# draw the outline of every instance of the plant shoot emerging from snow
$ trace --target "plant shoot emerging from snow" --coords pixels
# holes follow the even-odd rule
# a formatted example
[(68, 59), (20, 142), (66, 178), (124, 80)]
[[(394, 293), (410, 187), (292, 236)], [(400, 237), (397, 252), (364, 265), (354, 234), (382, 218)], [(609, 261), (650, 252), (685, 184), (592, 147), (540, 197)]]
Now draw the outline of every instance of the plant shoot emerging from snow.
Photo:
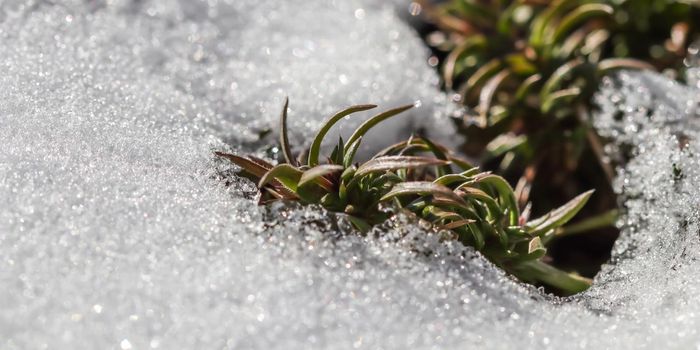
[(561, 207), (537, 219), (528, 221), (528, 209), (521, 213), (513, 190), (506, 180), (489, 172), (484, 172), (455, 156), (447, 149), (423, 137), (412, 137), (407, 140), (390, 146), (374, 155), (369, 161), (360, 164), (355, 161), (355, 154), (367, 132), (381, 122), (411, 108), (411, 104), (380, 113), (360, 125), (347, 141), (340, 139), (324, 163), (320, 162), (320, 148), (330, 128), (346, 116), (377, 107), (373, 105), (352, 106), (333, 115), (319, 130), (305, 156), (294, 157), (289, 146), (286, 127), (288, 100), (286, 100), (281, 115), (280, 145), (286, 162), (274, 165), (253, 156), (244, 157), (219, 152), (215, 153), (242, 167), (242, 175), (256, 182), (260, 193), (260, 205), (278, 200), (298, 201), (302, 203), (320, 205), (326, 209), (346, 216), (359, 232), (367, 232), (371, 227), (388, 219), (394, 210), (404, 210), (432, 223), (435, 229), (446, 232), (448, 237), (474, 247), (496, 264), (513, 275), (526, 282), (546, 284), (569, 294), (585, 290), (590, 284), (589, 280), (560, 270), (543, 261), (546, 251), (545, 245), (555, 236), (556, 229), (571, 219), (583, 206), (591, 195), (592, 190), (580, 195)]

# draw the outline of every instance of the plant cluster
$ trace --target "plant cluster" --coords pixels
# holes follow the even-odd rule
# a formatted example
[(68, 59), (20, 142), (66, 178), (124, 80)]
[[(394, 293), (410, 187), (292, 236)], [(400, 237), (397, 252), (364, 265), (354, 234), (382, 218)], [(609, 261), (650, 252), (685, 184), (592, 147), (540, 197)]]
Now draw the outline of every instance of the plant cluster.
[[(479, 160), (482, 168), (494, 171), (517, 183), (516, 190), (520, 204), (532, 200), (534, 212), (541, 212), (556, 202), (589, 188), (599, 189), (595, 202), (588, 206), (582, 216), (591, 217), (591, 228), (597, 233), (558, 241), (551, 253), (559, 260), (591, 275), (608, 256), (609, 248), (617, 235), (611, 224), (614, 220), (615, 195), (610, 185), (614, 170), (603, 150), (603, 142), (590, 126), (591, 99), (604, 75), (616, 69), (652, 69), (681, 78), (688, 47), (700, 38), (700, 9), (698, 1), (664, 0), (469, 0), (417, 1), (423, 6), (421, 12), (434, 31), (426, 31), (426, 40), (440, 59), (439, 68), (447, 90), (454, 92), (455, 100), (465, 105), (463, 117), (457, 121), (465, 138), (463, 152)], [(586, 252), (582, 254), (563, 253), (572, 249)]]
[[(700, 11), (688, 1), (650, 0), (509, 0), (451, 0), (435, 6), (424, 1), (429, 17), (445, 35), (433, 45), (448, 53), (441, 65), (446, 89), (458, 91), (460, 101), (470, 108), (464, 126), (471, 148), (476, 155), (485, 150), (487, 157), (495, 157), (511, 151), (510, 162), (515, 157), (523, 158), (522, 164), (527, 164), (552, 145), (550, 139), (560, 140), (565, 131), (574, 136), (578, 127), (585, 126), (591, 96), (596, 90), (602, 76), (614, 69), (682, 69), (687, 47), (700, 35)], [(570, 162), (581, 155), (580, 147), (575, 147), (564, 157)]]
[(407, 211), (432, 224), (434, 228), (463, 243), (472, 246), (497, 265), (523, 281), (548, 285), (568, 294), (585, 290), (590, 284), (590, 280), (558, 269), (545, 262), (546, 246), (557, 234), (557, 229), (567, 222), (584, 206), (593, 191), (581, 194), (563, 206), (537, 219), (529, 220), (528, 209), (521, 211), (512, 188), (505, 179), (497, 175), (481, 171), (445, 148), (424, 137), (415, 136), (380, 151), (364, 163), (357, 162), (355, 156), (365, 134), (379, 123), (413, 107), (409, 105), (382, 112), (362, 123), (346, 141), (340, 138), (329, 156), (322, 162), (320, 158), (321, 147), (331, 127), (347, 116), (377, 107), (373, 105), (352, 106), (333, 115), (319, 130), (304, 157), (293, 157), (287, 135), (287, 100), (281, 116), (280, 146), (286, 162), (275, 165), (258, 158), (217, 152), (218, 156), (225, 158), (242, 168), (241, 174), (257, 183), (261, 204), (277, 200), (298, 201), (304, 204), (319, 205), (328, 210), (346, 216), (359, 232), (366, 232), (374, 225), (384, 222), (397, 210)]

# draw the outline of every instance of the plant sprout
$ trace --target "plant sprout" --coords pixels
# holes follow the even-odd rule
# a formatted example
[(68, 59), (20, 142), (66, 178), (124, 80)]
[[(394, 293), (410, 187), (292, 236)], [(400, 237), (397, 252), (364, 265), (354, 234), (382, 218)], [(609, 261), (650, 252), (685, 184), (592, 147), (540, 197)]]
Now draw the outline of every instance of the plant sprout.
[(244, 157), (220, 152), (215, 153), (242, 168), (241, 175), (253, 180), (259, 189), (260, 204), (281, 200), (317, 205), (346, 217), (359, 233), (366, 233), (374, 226), (387, 220), (398, 210), (403, 210), (431, 223), (436, 230), (447, 232), (448, 236), (476, 249), (494, 263), (522, 281), (549, 285), (569, 294), (585, 290), (590, 284), (590, 280), (558, 269), (545, 262), (546, 246), (557, 234), (557, 229), (570, 220), (585, 204), (593, 192), (585, 192), (564, 205), (537, 219), (528, 220), (528, 209), (521, 212), (510, 184), (500, 176), (479, 170), (445, 148), (424, 137), (415, 136), (381, 150), (365, 163), (356, 162), (355, 156), (365, 134), (379, 123), (410, 109), (412, 104), (384, 111), (370, 118), (359, 126), (346, 141), (340, 138), (328, 157), (322, 161), (320, 157), (321, 146), (329, 131), (334, 125), (347, 116), (377, 107), (373, 105), (352, 106), (337, 113), (324, 123), (311, 143), (307, 156), (301, 162), (292, 154), (287, 135), (287, 118), (288, 100), (285, 101), (281, 116), (280, 146), (286, 162), (275, 165), (253, 156)]

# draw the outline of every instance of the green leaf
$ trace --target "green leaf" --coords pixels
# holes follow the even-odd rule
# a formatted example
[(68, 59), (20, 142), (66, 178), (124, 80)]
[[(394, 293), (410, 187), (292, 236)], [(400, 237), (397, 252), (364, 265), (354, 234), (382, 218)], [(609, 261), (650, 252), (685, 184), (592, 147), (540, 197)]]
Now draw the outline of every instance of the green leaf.
[(437, 167), (436, 174), (439, 177), (452, 172), (452, 170), (449, 164), (448, 165), (449, 161), (447, 153), (448, 151), (442, 147), (434, 143), (429, 139), (424, 137), (422, 140), (428, 148), (435, 156), (437, 159), (445, 161), (445, 164)]
[(463, 87), (461, 93), (464, 98), (466, 102), (468, 97), (501, 69), (502, 65), (500, 59), (494, 59), (479, 68), (467, 81)]
[(355, 131), (350, 137), (347, 142), (348, 146), (354, 142), (361, 137), (373, 127), (379, 123), (387, 119), (403, 112), (414, 107), (415, 105), (411, 104), (389, 110), (379, 114), (369, 119), (359, 126)]
[[(330, 128), (344, 117), (354, 113), (375, 108), (377, 105), (356, 105), (358, 106), (353, 106), (340, 111), (334, 115), (327, 121), (323, 125), (315, 137), (309, 150), (308, 165), (312, 167), (319, 164), (319, 158), (320, 148), (323, 140), (330, 129)], [(352, 143), (352, 141), (348, 141), (348, 144)]]
[(431, 205), (427, 205), (422, 211), (422, 216), (427, 219), (430, 219), (434, 224), (438, 224), (440, 221), (449, 220), (460, 220), (463, 218), (459, 214), (450, 211), (446, 211), (438, 207)]
[(263, 177), (270, 169), (265, 167), (258, 163), (250, 160), (246, 158), (231, 154), (220, 152), (215, 152), (216, 155), (227, 159), (236, 165), (240, 167), (246, 172), (250, 174), (259, 179)]
[(287, 123), (287, 116), (289, 100), (288, 97), (285, 97), (283, 108), (280, 117), (281, 130), (280, 133), (280, 145), (282, 149), (285, 159), (287, 163), (294, 166), (299, 166), (296, 160), (293, 156), (289, 145)]
[(341, 135), (341, 137), (339, 137), (339, 141), (334, 148), (329, 158), (331, 163), (334, 164), (342, 165), (344, 160), (344, 150), (345, 148), (343, 140)]
[(593, 3), (589, 4), (585, 4), (580, 6), (565, 16), (557, 26), (549, 43), (559, 43), (574, 27), (587, 20), (593, 17), (608, 16), (612, 15), (614, 13), (614, 9), (610, 6), (606, 4)]
[(509, 225), (517, 225), (519, 216), (519, 210), (513, 189), (506, 180), (499, 176), (491, 174), (487, 174), (479, 178), (478, 182), (488, 184), (494, 187), (499, 194), (499, 197), (504, 203), (509, 212)]
[(371, 225), (365, 220), (355, 216), (351, 215), (347, 215), (348, 219), (357, 230), (363, 233), (367, 233), (371, 229)]
[(512, 25), (515, 22), (514, 15), (518, 9), (524, 7), (520, 3), (514, 2), (509, 5), (499, 16), (497, 23), (497, 29), (500, 34), (505, 35), (511, 35)]
[(457, 0), (454, 2), (455, 8), (459, 13), (460, 16), (465, 17), (471, 22), (477, 23), (482, 26), (490, 26), (492, 22), (497, 19), (497, 15), (491, 9), (472, 0)]
[(587, 35), (583, 47), (581, 47), (581, 53), (586, 56), (591, 55), (595, 51), (602, 48), (604, 44), (610, 40), (610, 31), (603, 29), (599, 29), (592, 32)]
[(655, 71), (655, 67), (648, 63), (640, 60), (627, 58), (611, 58), (600, 61), (597, 66), (598, 72), (601, 74), (605, 74), (613, 70), (624, 69), (649, 70)]
[(556, 56), (562, 59), (567, 59), (574, 54), (576, 49), (583, 45), (585, 40), (589, 34), (589, 30), (585, 27), (576, 30), (572, 33), (566, 38), (561, 46), (556, 52)]
[(292, 191), (297, 191), (297, 186), (301, 178), (303, 173), (298, 169), (288, 164), (279, 164), (270, 170), (262, 176), (258, 184), (258, 188), (261, 188), (273, 180), (277, 180), (285, 186)]
[(537, 84), (542, 80), (542, 76), (539, 74), (534, 74), (523, 81), (516, 91), (515, 96), (516, 101), (525, 102), (525, 99)]
[(539, 48), (544, 42), (548, 27), (554, 19), (569, 8), (569, 7), (578, 2), (578, 0), (555, 0), (540, 14), (534, 19), (531, 26), (529, 42), (532, 45)]
[(361, 137), (354, 141), (351, 145), (349, 145), (345, 153), (343, 163), (342, 163), (344, 167), (348, 168), (349, 167), (353, 164), (354, 158), (357, 151), (358, 150), (362, 140), (362, 137)]
[(454, 49), (448, 55), (443, 65), (443, 77), (445, 81), (445, 85), (448, 90), (452, 89), (456, 72), (457, 62), (473, 51), (478, 50), (484, 47), (487, 41), (483, 35), (475, 35), (465, 39)]
[(333, 184), (325, 178), (325, 176), (331, 174), (339, 172), (344, 170), (343, 166), (337, 165), (329, 165), (319, 165), (312, 168), (304, 172), (299, 181), (298, 188), (312, 182), (316, 183), (328, 191), (333, 191)]
[(502, 215), (501, 209), (497, 202), (493, 198), (483, 191), (479, 189), (469, 187), (465, 186), (468, 184), (463, 184), (455, 189), (455, 193), (459, 195), (460, 197), (465, 198), (473, 199), (484, 203), (495, 218), (498, 219), (503, 216)]
[(542, 103), (542, 113), (546, 114), (550, 112), (558, 105), (562, 103), (569, 103), (581, 94), (581, 89), (577, 87), (573, 87), (573, 88), (561, 90), (552, 93), (547, 96)]
[(426, 195), (441, 196), (462, 204), (466, 205), (463, 199), (453, 192), (450, 188), (430, 182), (421, 182), (417, 181), (415, 182), (405, 182), (396, 184), (391, 191), (382, 197), (379, 201), (384, 201), (389, 200), (395, 197), (410, 195)]
[(556, 89), (560, 87), (565, 79), (573, 74), (576, 69), (580, 67), (585, 63), (582, 58), (578, 58), (568, 62), (557, 68), (544, 85), (540, 93), (540, 100), (545, 100), (547, 96), (552, 93)]
[(529, 76), (533, 74), (537, 73), (538, 69), (524, 54), (519, 53), (515, 54), (511, 54), (506, 57), (506, 61), (511, 71), (515, 74), (519, 76)]
[(553, 239), (584, 233), (588, 233), (601, 228), (608, 227), (613, 227), (619, 217), (619, 213), (617, 209), (613, 209), (597, 215), (564, 227), (558, 228), (551, 237)]
[(468, 182), (472, 179), (468, 177), (461, 174), (447, 174), (440, 177), (433, 181), (434, 183), (445, 186), (449, 186), (455, 183), (462, 182)]
[(336, 193), (331, 193), (326, 194), (321, 198), (320, 203), (323, 207), (329, 210), (336, 211), (341, 210), (345, 207), (345, 203), (339, 197)]
[(475, 167), (469, 162), (461, 158), (451, 155), (448, 154), (448, 160), (452, 163), (456, 165), (464, 171), (471, 171), (475, 169)]
[(444, 165), (449, 163), (446, 161), (430, 157), (408, 156), (385, 156), (383, 157), (375, 158), (361, 165), (356, 172), (356, 176), (363, 176), (372, 173), (382, 172), (390, 170), (408, 169), (412, 169), (436, 165)]
[(442, 229), (452, 230), (471, 224), (472, 224), (476, 221), (469, 219), (463, 219), (459, 220), (453, 221), (447, 224), (441, 225)]
[(532, 260), (516, 265), (514, 274), (519, 278), (532, 281), (533, 280), (539, 281), (560, 289), (568, 294), (574, 294), (585, 290), (589, 288), (592, 282), (591, 280), (580, 276), (567, 273), (543, 262), (539, 260)]
[(535, 237), (529, 242), (528, 247), (528, 258), (531, 259), (538, 259), (542, 257), (546, 254), (546, 249), (542, 243), (541, 239), (539, 237)]
[(577, 87), (561, 90), (548, 94), (544, 100), (543, 100), (541, 108), (542, 112), (546, 114), (551, 112), (556, 106), (562, 103), (569, 103), (581, 94), (581, 89)]
[(471, 223), (467, 224), (467, 228), (468, 227), (473, 239), (474, 239), (474, 246), (477, 250), (481, 251), (484, 247), (485, 245), (485, 241), (484, 236), (482, 232), (478, 227), (476, 223)]
[(497, 157), (505, 153), (513, 150), (527, 142), (527, 135), (516, 135), (512, 133), (508, 133), (499, 135), (486, 145), (486, 150), (489, 157)]
[(577, 214), (580, 209), (584, 206), (595, 190), (590, 190), (576, 197), (564, 205), (539, 218), (530, 221), (525, 225), (528, 232), (532, 235), (539, 235), (555, 228), (562, 226)]
[(493, 97), (498, 89), (512, 73), (509, 69), (504, 69), (489, 79), (481, 90), (479, 97), (479, 104), (478, 109), (482, 120), (487, 120), (491, 106), (492, 101)]

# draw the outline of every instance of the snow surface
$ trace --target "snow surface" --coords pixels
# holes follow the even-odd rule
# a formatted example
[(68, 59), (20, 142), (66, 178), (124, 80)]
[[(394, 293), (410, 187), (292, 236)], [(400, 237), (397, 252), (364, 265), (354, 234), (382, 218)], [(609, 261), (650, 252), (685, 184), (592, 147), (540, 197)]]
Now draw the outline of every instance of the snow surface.
[(268, 349), (661, 348), (692, 348), (700, 345), (698, 262), (700, 219), (697, 124), (699, 91), (651, 74), (625, 74), (604, 83), (596, 126), (615, 141), (611, 154), (629, 161), (617, 180), (627, 213), (611, 264), (605, 266), (591, 290), (576, 298), (559, 299), (513, 281), (469, 248), (442, 242), (406, 218), (398, 218), (369, 237), (348, 236), (346, 224), (315, 208), (255, 207), (252, 184), (234, 177), (230, 187), (223, 183), (232, 168), (212, 157), (212, 149), (260, 150), (269, 140), (257, 140), (258, 133), (275, 125), (283, 95), (291, 96), (291, 126), (299, 143), (331, 112), (352, 103), (378, 102), (386, 108), (420, 99), (422, 108), (390, 129), (384, 127), (369, 146), (387, 143), (412, 127), (423, 126), (451, 140), (445, 97), (437, 91), (435, 72), (424, 62), (427, 54), (419, 39), (399, 20), (392, 5), (365, 1), (184, 0), (83, 2), (9, 1), (0, 2), (0, 297), (0, 349)]

